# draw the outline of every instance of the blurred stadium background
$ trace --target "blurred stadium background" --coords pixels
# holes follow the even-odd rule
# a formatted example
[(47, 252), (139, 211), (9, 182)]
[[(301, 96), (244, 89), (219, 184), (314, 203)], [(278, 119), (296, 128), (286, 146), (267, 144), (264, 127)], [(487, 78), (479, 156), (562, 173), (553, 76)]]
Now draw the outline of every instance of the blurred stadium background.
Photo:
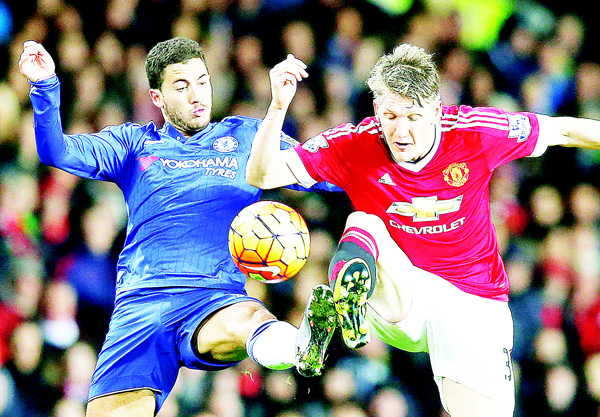
[[(197, 39), (206, 50), (214, 91), (214, 120), (235, 113), (262, 118), (270, 98), (268, 69), (291, 52), (308, 64), (310, 76), (300, 87), (286, 122), (286, 132), (302, 141), (325, 128), (371, 115), (372, 105), (364, 80), (378, 56), (400, 42), (411, 42), (434, 52), (442, 77), (442, 99), (447, 104), (458, 103), (560, 115), (600, 118), (600, 82), (599, 25), (587, 2), (499, 0), (0, 0), (0, 417), (83, 417), (89, 379), (106, 329), (113, 301), (115, 259), (122, 243), (126, 216), (119, 191), (110, 184), (84, 181), (39, 164), (35, 149), (27, 83), (16, 66), (25, 40), (41, 41), (54, 57), (62, 84), (63, 127), (68, 133), (87, 132), (127, 121), (162, 124), (161, 116), (149, 101), (143, 64), (147, 50), (157, 42), (176, 35)], [(510, 300), (515, 321), (514, 372), (518, 388), (516, 416), (600, 416), (600, 152), (562, 149), (551, 149), (541, 158), (514, 162), (496, 171), (491, 189), (494, 220), (512, 287)], [(402, 353), (376, 341), (358, 351), (349, 351), (335, 335), (323, 378), (301, 378), (294, 372), (270, 372), (247, 360), (233, 369), (217, 373), (182, 370), (176, 387), (159, 417), (391, 417), (443, 415), (426, 356)], [(281, 200), (303, 212), (312, 232), (312, 253), (304, 270), (293, 280), (271, 286), (249, 281), (247, 290), (261, 299), (280, 317), (298, 325), (309, 289), (325, 280), (328, 263), (350, 208), (346, 196), (310, 195), (285, 190), (265, 193), (264, 198)]]

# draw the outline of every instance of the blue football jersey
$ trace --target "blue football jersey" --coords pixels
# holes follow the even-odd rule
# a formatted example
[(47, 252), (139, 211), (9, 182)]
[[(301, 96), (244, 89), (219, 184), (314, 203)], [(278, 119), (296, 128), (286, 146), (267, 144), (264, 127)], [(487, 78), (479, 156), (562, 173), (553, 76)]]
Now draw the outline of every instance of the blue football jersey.
[[(261, 190), (248, 184), (245, 179), (245, 170), (253, 139), (261, 121), (253, 118), (234, 116), (212, 124), (188, 139), (168, 123), (160, 130), (152, 122), (143, 126), (130, 123), (106, 128), (98, 133), (71, 135), (63, 134), (59, 112), (60, 102), (60, 85), (57, 77), (33, 83), (30, 95), (35, 114), (35, 129), (38, 152), (42, 162), (85, 178), (112, 181), (120, 187), (124, 195), (128, 217), (126, 240), (118, 261), (117, 274), (117, 294), (130, 289), (178, 286), (188, 286), (239, 290), (245, 285), (245, 277), (234, 264), (228, 250), (228, 231), (231, 222), (240, 209), (260, 199)], [(282, 133), (282, 147), (292, 147), (296, 142)], [(332, 189), (327, 183), (323, 188)]]

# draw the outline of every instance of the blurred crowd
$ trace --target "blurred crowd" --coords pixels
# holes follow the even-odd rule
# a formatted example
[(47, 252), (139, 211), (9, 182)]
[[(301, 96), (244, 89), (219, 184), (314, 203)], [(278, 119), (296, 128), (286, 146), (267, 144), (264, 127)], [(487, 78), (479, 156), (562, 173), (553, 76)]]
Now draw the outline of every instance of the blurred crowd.
[[(232, 113), (262, 118), (270, 100), (268, 69), (291, 53), (307, 64), (310, 77), (300, 85), (284, 129), (302, 142), (323, 129), (349, 121), (356, 122), (372, 114), (372, 99), (365, 85), (369, 70), (379, 56), (401, 42), (411, 42), (434, 52), (442, 76), (442, 98), (445, 104), (464, 104), (600, 119), (600, 61), (597, 25), (583, 3), (519, 0), (68, 0), (0, 0), (0, 417), (84, 417), (88, 385), (113, 306), (116, 258), (123, 241), (126, 217), (120, 191), (112, 184), (83, 180), (40, 164), (36, 153), (28, 84), (16, 67), (25, 40), (41, 41), (54, 57), (62, 86), (63, 128), (68, 133), (89, 132), (128, 121), (163, 124), (161, 116), (149, 99), (143, 59), (154, 43), (177, 35), (197, 39), (205, 48), (214, 92), (213, 116), (216, 121)], [(551, 148), (543, 157), (517, 161), (496, 170), (491, 187), (492, 207), (497, 234), (511, 283), (511, 305), (515, 322), (514, 375), (517, 387), (517, 416), (600, 416), (600, 152)], [(444, 415), (426, 355), (401, 353), (376, 340), (358, 351), (349, 351), (337, 335), (332, 342), (323, 378), (303, 378), (293, 371), (268, 371), (247, 360), (229, 370), (213, 373), (182, 369), (176, 386), (159, 417), (392, 417)], [(326, 280), (327, 267), (350, 207), (345, 195), (307, 194), (287, 190), (266, 192), (263, 198), (281, 200), (301, 210), (311, 229), (312, 249), (308, 263), (296, 278), (274, 286), (248, 281), (248, 292), (264, 301), (277, 316), (298, 325), (310, 288)]]

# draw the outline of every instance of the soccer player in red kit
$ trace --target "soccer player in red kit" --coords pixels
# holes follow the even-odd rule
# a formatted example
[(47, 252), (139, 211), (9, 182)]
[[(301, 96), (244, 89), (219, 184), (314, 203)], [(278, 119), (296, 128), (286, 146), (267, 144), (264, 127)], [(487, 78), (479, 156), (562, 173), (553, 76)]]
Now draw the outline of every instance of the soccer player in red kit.
[(374, 115), (356, 125), (346, 124), (326, 131), (288, 151), (279, 151), (278, 135), (298, 82), (307, 76), (304, 64), (292, 56), (271, 70), (272, 103), (255, 138), (247, 170), (247, 180), (257, 187), (270, 188), (296, 183), (306, 186), (325, 180), (340, 186), (347, 192), (356, 211), (349, 216), (339, 247), (330, 264), (330, 283), (345, 342), (355, 349), (368, 343), (371, 331), (388, 344), (404, 350), (429, 352), (432, 368), (444, 408), (454, 417), (475, 416), (511, 416), (514, 408), (514, 379), (511, 358), (513, 327), (508, 302), (509, 282), (500, 256), (491, 218), (488, 185), (495, 168), (514, 159), (541, 155), (549, 144), (600, 149), (600, 121), (572, 118), (557, 118), (529, 113), (509, 113), (499, 109), (441, 105), (439, 75), (430, 54), (415, 46), (402, 44), (389, 54), (382, 56), (372, 70), (368, 84), (374, 95)]

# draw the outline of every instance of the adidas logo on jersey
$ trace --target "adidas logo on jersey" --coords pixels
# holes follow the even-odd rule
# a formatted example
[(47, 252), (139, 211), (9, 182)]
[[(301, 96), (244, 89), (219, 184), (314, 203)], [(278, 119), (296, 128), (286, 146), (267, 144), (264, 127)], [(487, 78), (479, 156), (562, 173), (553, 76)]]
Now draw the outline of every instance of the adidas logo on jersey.
[(396, 186), (396, 185), (391, 178), (389, 173), (385, 173), (378, 181), (379, 183), (392, 186)]

